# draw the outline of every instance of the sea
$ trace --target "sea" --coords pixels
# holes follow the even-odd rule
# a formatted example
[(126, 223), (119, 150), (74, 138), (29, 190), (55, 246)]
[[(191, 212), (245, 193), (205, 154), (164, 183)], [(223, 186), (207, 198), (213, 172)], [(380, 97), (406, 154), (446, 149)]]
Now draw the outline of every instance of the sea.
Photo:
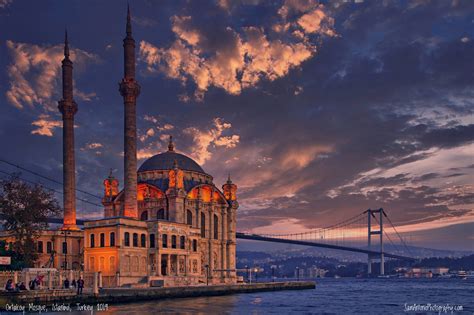
[(187, 298), (109, 305), (105, 304), (97, 305), (89, 305), (89, 308), (78, 311), (76, 305), (71, 305), (71, 309), (65, 312), (48, 310), (41, 314), (122, 314), (126, 315), (137, 314), (288, 314), (474, 314), (474, 279), (395, 279), (379, 278), (369, 279), (347, 278), (322, 278), (316, 280), (316, 289), (307, 290), (264, 292), (211, 297)]

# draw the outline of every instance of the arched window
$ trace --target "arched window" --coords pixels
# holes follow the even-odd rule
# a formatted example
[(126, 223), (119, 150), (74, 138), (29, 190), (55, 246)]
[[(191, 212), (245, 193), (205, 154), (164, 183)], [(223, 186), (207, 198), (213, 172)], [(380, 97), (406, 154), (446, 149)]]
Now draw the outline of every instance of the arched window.
[(185, 249), (185, 236), (180, 236), (180, 249)]
[(149, 220), (148, 219), (148, 211), (143, 211), (141, 214), (140, 220), (141, 219), (143, 221)]
[(90, 247), (93, 248), (95, 247), (95, 236), (96, 235), (92, 234), (90, 236)]
[(111, 232), (110, 235), (109, 243), (111, 247), (114, 247), (115, 245), (115, 232)]
[(162, 237), (162, 246), (163, 248), (167, 248), (168, 246), (168, 236), (167, 234), (163, 234)]
[(161, 208), (163, 209), (158, 210), (157, 215), (157, 219), (159, 219), (164, 220), (165, 218), (165, 209)]
[(186, 221), (188, 225), (193, 225), (193, 215), (191, 210), (187, 210), (187, 219)]
[(133, 247), (138, 247), (138, 233), (133, 233)]
[(172, 235), (171, 240), (171, 244), (172, 242), (171, 246), (172, 248), (176, 248), (177, 246), (177, 239), (176, 235)]
[(197, 250), (197, 240), (193, 239), (192, 244), (193, 251), (196, 252)]
[(141, 237), (140, 243), (141, 241), (141, 247), (146, 247), (146, 236), (145, 234), (141, 234), (141, 235), (140, 239)]
[(206, 237), (206, 217), (204, 213), (202, 211), (201, 214), (201, 237), (204, 238)]
[(218, 240), (218, 216), (216, 215), (214, 215), (213, 230), (214, 228), (214, 239)]
[(150, 234), (149, 236), (149, 240), (150, 248), (155, 248), (155, 234)]
[(105, 233), (100, 233), (100, 247), (105, 247)]
[(130, 234), (129, 232), (125, 232), (124, 235), (124, 245), (126, 246), (130, 246)]
[(48, 241), (46, 244), (46, 250), (48, 254), (52, 253), (52, 242)]
[(43, 253), (43, 241), (38, 241), (37, 246), (37, 252), (39, 253)]

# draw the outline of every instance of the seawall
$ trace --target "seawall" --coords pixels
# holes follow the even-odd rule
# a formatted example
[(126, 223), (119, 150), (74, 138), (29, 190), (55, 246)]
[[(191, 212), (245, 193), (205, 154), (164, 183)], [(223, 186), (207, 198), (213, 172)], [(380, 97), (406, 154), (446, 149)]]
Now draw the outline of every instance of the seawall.
[(241, 293), (246, 293), (270, 291), (315, 289), (315, 282), (309, 281), (301, 281), (297, 282), (276, 282), (245, 284), (225, 285), (200, 286), (178, 287), (148, 288), (104, 288), (100, 290), (98, 295), (86, 294), (78, 297), (73, 290), (48, 290), (26, 291), (15, 293), (0, 293), (0, 306), (3, 311), (7, 304), (12, 305), (12, 304), (23, 305), (30, 303), (41, 305), (50, 305), (54, 303), (68, 303), (72, 304), (79, 303), (122, 303), (161, 299), (226, 295)]

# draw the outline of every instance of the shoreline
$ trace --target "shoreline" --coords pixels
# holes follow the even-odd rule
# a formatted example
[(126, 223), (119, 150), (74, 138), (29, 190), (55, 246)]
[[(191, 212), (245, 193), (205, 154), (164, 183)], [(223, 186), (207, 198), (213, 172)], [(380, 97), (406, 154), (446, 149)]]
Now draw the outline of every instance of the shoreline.
[(317, 284), (313, 281), (293, 281), (289, 282), (274, 282), (243, 284), (223, 285), (201, 286), (179, 287), (139, 288), (103, 288), (99, 290), (99, 294), (95, 295), (88, 293), (78, 296), (74, 291), (61, 289), (59, 290), (49, 290), (27, 291), (10, 293), (2, 292), (0, 295), (0, 306), (2, 310), (9, 311), (13, 311), (12, 306), (26, 306), (30, 303), (40, 306), (50, 306), (54, 304), (68, 304), (73, 305), (77, 303), (85, 304), (102, 303), (113, 304), (166, 299), (229, 295), (243, 293), (249, 293), (270, 291), (301, 290), (315, 289)]

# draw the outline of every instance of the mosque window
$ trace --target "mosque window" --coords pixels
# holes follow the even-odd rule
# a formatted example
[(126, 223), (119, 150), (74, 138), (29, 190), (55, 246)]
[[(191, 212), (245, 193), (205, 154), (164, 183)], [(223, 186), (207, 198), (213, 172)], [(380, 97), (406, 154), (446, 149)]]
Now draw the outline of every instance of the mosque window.
[(168, 236), (167, 234), (163, 234), (162, 237), (162, 246), (163, 248), (167, 248), (168, 246)]
[(124, 245), (126, 246), (130, 246), (130, 234), (129, 232), (125, 232), (124, 237)]
[(192, 247), (194, 252), (198, 251), (197, 250), (197, 240), (194, 239), (192, 242)]
[(115, 246), (115, 232), (111, 232), (110, 235), (110, 237), (109, 242), (111, 247)]
[(162, 209), (158, 210), (157, 215), (157, 219), (159, 219), (164, 220), (165, 218), (165, 211), (162, 207)]
[(105, 235), (104, 233), (100, 233), (100, 247), (105, 247)]
[(214, 215), (213, 230), (214, 228), (214, 239), (218, 240), (218, 219), (217, 215)]
[(133, 247), (138, 247), (138, 235), (137, 233), (133, 233)]
[(52, 242), (48, 241), (46, 244), (46, 250), (48, 254), (52, 253)]
[(202, 211), (201, 214), (201, 237), (205, 238), (206, 236), (206, 218), (204, 213)]
[(141, 234), (141, 241), (140, 239), (141, 243), (141, 247), (146, 247), (146, 236), (145, 234)]
[(148, 211), (143, 211), (145, 212), (142, 212), (141, 216), (141, 220), (145, 221), (148, 220)]
[(96, 235), (92, 234), (90, 236), (90, 247), (93, 248), (95, 247), (95, 236)]
[(62, 245), (62, 252), (63, 254), (67, 254), (68, 250), (67, 246), (67, 242), (63, 242)]
[(171, 247), (173, 248), (177, 248), (177, 239), (176, 235), (172, 235), (171, 240)]
[(192, 210), (187, 210), (187, 223), (188, 225), (192, 225), (193, 223), (193, 215), (191, 211)]
[(149, 239), (150, 248), (155, 248), (155, 234), (151, 234), (149, 235), (150, 241)]
[(37, 246), (37, 252), (39, 253), (43, 253), (43, 243), (42, 241), (38, 241)]
[(185, 249), (185, 236), (180, 236), (180, 249)]

